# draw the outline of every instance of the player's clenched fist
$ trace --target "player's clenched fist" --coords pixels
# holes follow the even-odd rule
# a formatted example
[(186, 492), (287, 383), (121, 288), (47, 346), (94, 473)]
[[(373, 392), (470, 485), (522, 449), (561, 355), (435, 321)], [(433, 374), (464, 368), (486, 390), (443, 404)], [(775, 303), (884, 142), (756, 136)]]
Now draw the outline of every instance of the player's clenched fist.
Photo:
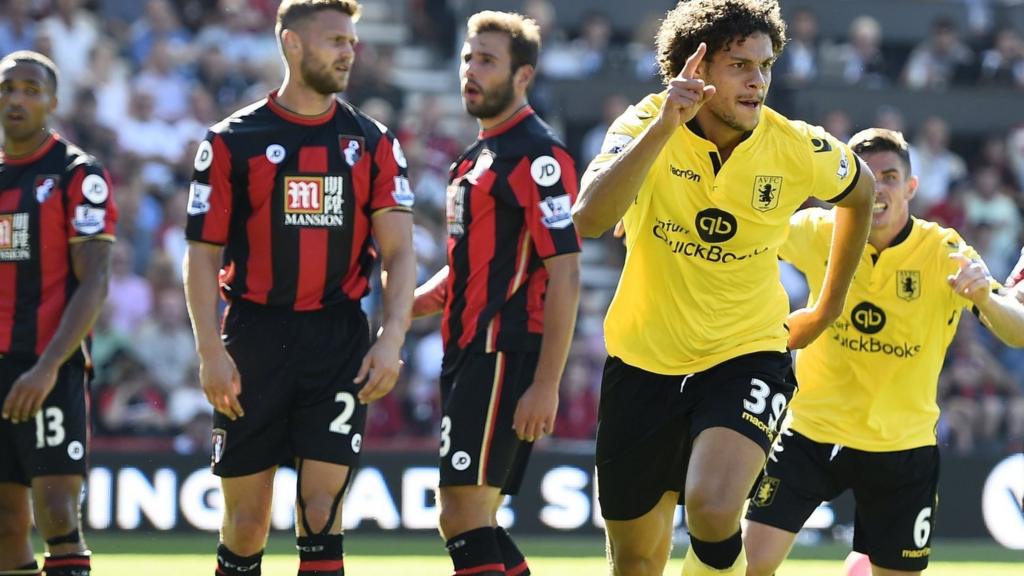
[(695, 77), (697, 69), (707, 51), (706, 44), (702, 42), (694, 53), (690, 55), (679, 74), (669, 82), (667, 97), (663, 104), (659, 119), (663, 123), (674, 128), (693, 119), (700, 107), (714, 95), (716, 90), (713, 85), (706, 85), (703, 79)]

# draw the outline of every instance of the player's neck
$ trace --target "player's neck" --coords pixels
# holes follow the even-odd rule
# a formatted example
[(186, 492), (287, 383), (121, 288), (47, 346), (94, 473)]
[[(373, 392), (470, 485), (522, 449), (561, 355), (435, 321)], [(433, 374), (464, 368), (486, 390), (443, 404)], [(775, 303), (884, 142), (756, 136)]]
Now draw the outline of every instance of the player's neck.
[(27, 138), (20, 140), (14, 140), (5, 135), (5, 141), (2, 148), (3, 156), (7, 159), (14, 159), (23, 158), (31, 155), (47, 142), (50, 137), (51, 133), (49, 129), (45, 127)]
[(289, 111), (302, 116), (320, 116), (327, 112), (331, 107), (335, 97), (333, 94), (324, 95), (309, 88), (301, 85), (286, 78), (278, 91), (275, 99), (276, 103)]
[(702, 130), (704, 138), (716, 146), (723, 162), (728, 158), (739, 143), (743, 141), (747, 132), (738, 131), (720, 121), (709, 111), (701, 109), (694, 119)]
[(880, 252), (890, 247), (893, 243), (904, 231), (910, 219), (909, 213), (905, 218), (898, 220), (900, 224), (882, 229), (872, 228), (869, 234), (868, 243)]
[(490, 118), (478, 118), (479, 127), (481, 131), (488, 131), (500, 125), (514, 117), (519, 111), (528, 105), (526, 97), (514, 101), (511, 105), (495, 116)]

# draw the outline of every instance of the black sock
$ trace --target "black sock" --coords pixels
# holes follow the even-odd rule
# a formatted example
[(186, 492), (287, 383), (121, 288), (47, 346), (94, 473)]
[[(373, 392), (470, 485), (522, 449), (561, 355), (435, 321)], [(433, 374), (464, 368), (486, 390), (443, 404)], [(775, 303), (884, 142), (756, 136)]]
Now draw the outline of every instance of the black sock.
[(452, 559), (455, 570), (455, 576), (467, 575), (478, 576), (505, 576), (505, 566), (502, 560), (502, 555), (493, 527), (486, 526), (465, 532), (454, 537), (447, 541), (446, 547)]
[(506, 576), (530, 576), (530, 571), (526, 559), (504, 528), (500, 526), (495, 528), (495, 532), (502, 558), (506, 567)]
[(90, 558), (89, 553), (75, 553), (77, 554), (55, 555), (47, 555), (44, 561), (43, 571), (46, 576), (89, 576), (91, 571)]
[(297, 547), (300, 560), (298, 576), (344, 576), (343, 547), (343, 535), (339, 534), (325, 535), (301, 536), (297, 538)]
[(33, 561), (18, 567), (12, 570), (0, 570), (0, 576), (5, 576), (9, 575), (16, 576), (23, 576), (31, 574), (33, 576), (40, 576), (39, 568), (37, 563), (34, 559)]
[(722, 541), (716, 542), (707, 542), (690, 535), (690, 545), (699, 560), (706, 565), (719, 570), (723, 570), (733, 566), (742, 549), (742, 540), (740, 531), (737, 531), (734, 535)]
[(238, 555), (231, 551), (222, 542), (217, 549), (217, 568), (215, 574), (217, 576), (261, 576), (261, 566), (263, 551), (257, 553), (250, 556), (244, 557)]

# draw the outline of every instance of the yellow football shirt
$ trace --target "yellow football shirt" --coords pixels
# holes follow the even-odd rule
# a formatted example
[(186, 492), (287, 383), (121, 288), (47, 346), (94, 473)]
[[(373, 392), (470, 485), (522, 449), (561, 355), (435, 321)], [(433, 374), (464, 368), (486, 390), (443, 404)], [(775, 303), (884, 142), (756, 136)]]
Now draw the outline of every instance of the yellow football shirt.
[[(937, 382), (948, 345), (953, 338), (962, 310), (972, 303), (954, 293), (946, 278), (957, 271), (959, 264), (948, 256), (956, 251), (976, 259), (979, 255), (961, 239), (956, 231), (913, 217), (892, 245), (880, 252), (868, 244), (860, 261), (841, 317), (810, 345), (797, 353), (796, 372), (799, 389), (790, 405), (793, 416), (791, 428), (816, 441), (876, 452), (903, 450), (936, 444), (935, 427), (940, 413), (935, 399)], [(811, 304), (819, 296), (825, 273), (834, 222), (834, 210), (807, 209), (792, 215), (790, 236), (778, 253), (807, 276)]]
[[(829, 201), (850, 192), (858, 179), (859, 165), (851, 151), (820, 128), (790, 120), (765, 107), (758, 125), (723, 164), (715, 145), (701, 136), (695, 122), (679, 128), (658, 155), (623, 220), (627, 239), (627, 254), (617, 289), (604, 321), (607, 352), (628, 364), (657, 374), (676, 375), (695, 373), (749, 352), (786, 351), (788, 300), (779, 278), (777, 251), (787, 234), (789, 216), (812, 195)], [(629, 109), (611, 125), (600, 153), (588, 169), (592, 171), (610, 164), (657, 116), (666, 94), (651, 95)]]

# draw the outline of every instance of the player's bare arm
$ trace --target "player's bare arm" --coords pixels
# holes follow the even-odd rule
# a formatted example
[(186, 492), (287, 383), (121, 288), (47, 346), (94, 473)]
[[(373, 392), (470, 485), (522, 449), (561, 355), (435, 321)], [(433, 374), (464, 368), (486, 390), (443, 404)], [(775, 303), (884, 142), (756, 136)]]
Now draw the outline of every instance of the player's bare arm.
[(112, 242), (102, 239), (93, 239), (71, 245), (70, 251), (72, 267), (79, 284), (64, 311), (55, 334), (34, 366), (18, 378), (4, 402), (2, 410), (2, 417), (16, 423), (28, 421), (38, 412), (55, 384), (58, 372), (62, 364), (74, 353), (91, 329), (102, 307), (107, 294), (110, 268)]
[(449, 267), (446, 265), (422, 285), (415, 289), (412, 313), (413, 318), (420, 318), (438, 314), (443, 310), (447, 294)]
[[(1009, 346), (1024, 347), (1024, 304), (1014, 294), (992, 293), (992, 278), (983, 262), (971, 259), (958, 252), (949, 256), (960, 266), (956, 273), (949, 276), (947, 280), (952, 290), (957, 294), (971, 301), (980, 313), (981, 320), (999, 339)], [(1021, 291), (1016, 289), (1018, 295)]]
[(513, 420), (513, 427), (519, 438), (529, 441), (535, 441), (552, 432), (557, 411), (559, 385), (571, 345), (576, 321), (580, 286), (579, 252), (547, 258), (544, 262), (549, 278), (545, 301), (543, 334), (538, 363), (532, 384), (519, 400)]
[(574, 223), (580, 234), (586, 237), (597, 237), (617, 224), (635, 198), (640, 187), (661, 150), (678, 127), (690, 121), (698, 111), (715, 93), (715, 87), (708, 85), (696, 75), (707, 49), (703, 42), (698, 48), (687, 60), (681, 71), (669, 84), (666, 98), (656, 119), (608, 166), (598, 170), (587, 170), (582, 177), (581, 190), (572, 211)]
[(410, 324), (415, 284), (415, 256), (412, 246), (412, 213), (401, 211), (383, 211), (372, 215), (373, 234), (381, 254), (381, 261), (383, 296), (383, 317), (381, 330), (376, 341), (367, 353), (355, 379), (356, 383), (366, 382), (357, 395), (361, 403), (369, 403), (382, 397), (391, 391), (397, 381), (401, 366), (400, 351)]
[(872, 209), (874, 198), (874, 178), (872, 172), (858, 156), (860, 167), (860, 176), (853, 190), (835, 206), (836, 213), (828, 265), (819, 300), (813, 307), (796, 310), (788, 318), (789, 333), (788, 348), (793, 349), (803, 348), (811, 342), (841, 315), (853, 276), (866, 244), (871, 225)]
[(183, 264), (185, 296), (192, 323), (200, 364), (200, 380), (205, 396), (214, 409), (233, 420), (245, 415), (237, 398), (241, 391), (241, 382), (239, 373), (222, 340), (217, 315), (217, 303), (219, 291), (218, 278), (223, 249), (219, 246), (198, 242), (189, 242)]

